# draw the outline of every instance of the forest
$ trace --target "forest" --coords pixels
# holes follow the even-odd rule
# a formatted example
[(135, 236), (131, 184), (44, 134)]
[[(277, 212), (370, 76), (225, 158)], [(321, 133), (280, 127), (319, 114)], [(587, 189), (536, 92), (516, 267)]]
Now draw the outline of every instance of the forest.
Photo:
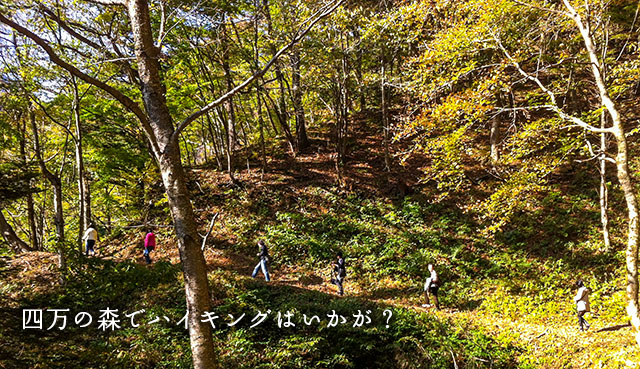
[(638, 266), (640, 166), (640, 2), (623, 0), (22, 0), (2, 0), (0, 12), (0, 368), (640, 368), (640, 314)]

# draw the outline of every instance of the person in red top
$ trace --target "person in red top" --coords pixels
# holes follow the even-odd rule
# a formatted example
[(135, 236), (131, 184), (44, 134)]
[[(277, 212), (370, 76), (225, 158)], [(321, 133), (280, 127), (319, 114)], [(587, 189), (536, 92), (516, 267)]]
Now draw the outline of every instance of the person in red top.
[(149, 229), (145, 237), (144, 244), (144, 254), (143, 254), (148, 265), (152, 262), (149, 253), (155, 249), (156, 243), (155, 234), (150, 230)]

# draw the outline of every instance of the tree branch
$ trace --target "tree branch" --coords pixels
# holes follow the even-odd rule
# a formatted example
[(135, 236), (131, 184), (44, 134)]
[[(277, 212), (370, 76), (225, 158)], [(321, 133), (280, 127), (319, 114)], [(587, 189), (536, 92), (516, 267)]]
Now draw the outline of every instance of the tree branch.
[(137, 103), (123, 93), (112, 86), (89, 75), (79, 70), (79, 69), (63, 60), (44, 39), (41, 38), (28, 29), (16, 23), (12, 20), (6, 17), (4, 14), (0, 13), (0, 22), (12, 28), (21, 34), (30, 39), (42, 48), (47, 54), (52, 62), (82, 80), (101, 89), (109, 94), (124, 106), (137, 117), (147, 134), (156, 153), (160, 152), (158, 145), (146, 115)]
[(53, 11), (42, 4), (38, 4), (39, 8), (44, 14), (55, 21), (58, 25), (73, 37), (93, 48), (98, 51), (103, 52), (105, 51), (104, 48), (99, 45), (78, 32), (74, 29), (68, 24), (59, 17)]
[[(89, 46), (100, 53), (104, 53), (109, 59), (96, 63), (114, 62), (124, 68), (128, 72), (134, 72), (128, 60), (136, 58), (134, 57), (120, 57), (113, 52), (106, 49), (105, 44), (101, 45), (83, 35), (74, 29), (72, 25), (83, 29), (88, 32), (101, 36), (99, 32), (89, 27), (78, 24), (68, 23), (65, 21), (52, 10), (44, 5), (45, 4), (38, 3), (38, 7), (45, 15), (53, 20), (70, 35), (74, 38)], [(61, 46), (66, 47), (75, 52), (87, 57), (87, 55), (72, 47), (61, 45)], [(116, 43), (112, 40), (114, 44)]]
[(557, 10), (539, 6), (532, 4), (526, 3), (522, 1), (517, 0), (513, 0), (516, 4), (530, 8), (539, 10), (551, 13), (559, 14), (563, 15), (567, 15), (567, 13), (562, 11)]
[(219, 215), (219, 213), (215, 213), (210, 222), (209, 227), (207, 233), (203, 236), (201, 235), (203, 238), (201, 246), (201, 249), (204, 251), (206, 244), (208, 238), (211, 233), (216, 220)]
[[(338, 0), (335, 4), (315, 18), (302, 32), (298, 32), (296, 36), (292, 39), (290, 43), (281, 48), (269, 61), (266, 65), (234, 88), (230, 90), (226, 93), (190, 115), (181, 122), (173, 134), (171, 139), (176, 140), (180, 133), (190, 124), (197, 119), (205, 114), (209, 111), (223, 103), (230, 98), (249, 85), (258, 78), (262, 76), (274, 65), (278, 58), (299, 41), (322, 19), (330, 14), (345, 1), (343, 0)], [(308, 22), (307, 20), (303, 24)]]
[(126, 0), (86, 0), (87, 2), (95, 4), (108, 6), (115, 5), (122, 6), (126, 6), (127, 2)]
[(603, 128), (592, 126), (579, 118), (566, 113), (558, 106), (555, 94), (542, 83), (538, 77), (533, 76), (522, 69), (520, 65), (509, 53), (496, 35), (492, 35), (498, 46), (509, 60), (511, 63), (523, 77), (535, 83), (540, 89), (542, 91), (548, 95), (550, 100), (551, 104), (541, 105), (535, 106), (535, 108), (541, 108), (548, 109), (554, 112), (563, 119), (571, 122), (580, 127), (596, 133), (611, 133), (613, 132), (611, 128)]

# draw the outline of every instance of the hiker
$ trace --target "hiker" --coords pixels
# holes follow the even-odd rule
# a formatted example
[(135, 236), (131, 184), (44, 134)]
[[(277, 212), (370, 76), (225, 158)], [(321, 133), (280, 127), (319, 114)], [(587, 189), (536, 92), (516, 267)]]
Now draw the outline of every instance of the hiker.
[(150, 257), (150, 252), (154, 250), (156, 245), (156, 241), (155, 234), (151, 231), (153, 230), (149, 229), (145, 237), (144, 242), (144, 252), (143, 254), (147, 264), (151, 264), (152, 261)]
[(342, 253), (338, 251), (337, 256), (337, 260), (333, 264), (333, 276), (331, 279), (331, 283), (337, 285), (339, 289), (339, 295), (342, 296), (344, 295), (343, 283), (346, 276), (346, 267), (344, 259)]
[(259, 252), (257, 255), (260, 259), (259, 262), (254, 269), (252, 274), (252, 278), (255, 278), (259, 270), (261, 269), (266, 281), (269, 282), (270, 278), (268, 270), (268, 251), (265, 243), (262, 239), (258, 242)]
[(431, 275), (426, 279), (425, 283), (424, 288), (426, 303), (421, 306), (424, 307), (430, 307), (434, 305), (431, 305), (429, 295), (433, 295), (434, 302), (437, 309), (440, 309), (438, 297), (437, 295), (440, 283), (438, 275), (434, 268), (433, 264), (428, 264), (428, 269)]
[(90, 223), (89, 227), (87, 228), (83, 237), (83, 241), (85, 242), (85, 248), (86, 256), (89, 256), (90, 251), (92, 255), (95, 255), (95, 251), (94, 249), (96, 242), (98, 238), (98, 234), (93, 223)]
[(589, 290), (584, 284), (582, 280), (577, 280), (576, 286), (578, 289), (576, 296), (574, 298), (576, 305), (577, 310), (577, 314), (579, 321), (579, 327), (580, 331), (584, 331), (590, 329), (590, 324), (586, 321), (584, 317), (585, 313), (590, 312)]

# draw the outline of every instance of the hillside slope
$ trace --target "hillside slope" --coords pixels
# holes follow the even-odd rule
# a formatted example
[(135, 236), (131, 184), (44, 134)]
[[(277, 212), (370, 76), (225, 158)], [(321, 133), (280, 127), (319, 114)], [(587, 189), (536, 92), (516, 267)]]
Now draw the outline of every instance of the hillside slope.
[[(624, 310), (622, 249), (602, 250), (599, 246), (593, 199), (577, 196), (576, 186), (589, 185), (557, 178), (556, 190), (545, 196), (546, 208), (532, 214), (520, 214), (506, 231), (491, 239), (481, 232), (483, 226), (461, 208), (464, 198), (434, 203), (428, 185), (416, 185), (421, 163), (413, 162), (386, 175), (382, 159), (379, 127), (363, 117), (356, 123), (346, 172), (347, 188), (336, 187), (332, 151), (325, 135), (317, 133), (312, 148), (294, 159), (281, 148), (274, 147), (263, 179), (257, 166), (238, 172), (238, 183), (232, 185), (224, 174), (204, 168), (190, 170), (190, 184), (202, 235), (214, 213), (220, 213), (205, 250), (213, 292), (214, 306), (221, 323), (215, 331), (217, 348), (224, 367), (325, 368), (355, 367), (360, 368), (388, 367), (419, 368), (531, 367), (535, 368), (638, 367), (640, 351), (633, 341)], [(190, 367), (188, 337), (176, 322), (185, 313), (178, 255), (170, 227), (156, 227), (159, 244), (152, 266), (143, 264), (141, 243), (143, 234), (139, 228), (124, 229), (101, 242), (98, 257), (79, 261), (61, 286), (51, 253), (30, 253), (2, 260), (2, 315), (0, 367), (94, 367)], [(21, 331), (21, 309), (27, 308), (60, 308), (96, 312), (109, 306), (128, 313), (145, 309), (142, 326), (134, 327), (122, 316), (122, 329), (111, 332), (73, 326), (71, 317), (67, 330)], [(572, 300), (576, 278), (583, 278), (592, 290), (591, 331), (584, 333), (578, 331)], [(445, 282), (441, 292), (442, 311), (421, 309), (423, 285), (427, 263), (434, 263)], [(251, 279), (257, 239), (265, 239), (271, 250), (272, 283)], [(337, 250), (345, 253), (349, 271), (344, 299), (336, 296), (335, 287), (329, 284), (329, 265)], [(349, 324), (330, 328), (326, 322), (305, 325), (301, 314), (325, 316), (334, 310), (352, 319)], [(294, 311), (296, 327), (279, 328), (276, 312)], [(356, 311), (371, 311), (372, 324), (368, 327), (352, 327)], [(247, 321), (266, 309), (274, 312), (261, 327), (251, 329)], [(167, 226), (170, 218), (160, 203), (154, 210), (154, 224)], [(233, 327), (223, 327), (229, 313), (237, 319), (244, 312), (246, 321)], [(149, 324), (153, 318), (166, 316), (172, 323)], [(392, 318), (386, 321), (385, 309), (392, 309)]]

